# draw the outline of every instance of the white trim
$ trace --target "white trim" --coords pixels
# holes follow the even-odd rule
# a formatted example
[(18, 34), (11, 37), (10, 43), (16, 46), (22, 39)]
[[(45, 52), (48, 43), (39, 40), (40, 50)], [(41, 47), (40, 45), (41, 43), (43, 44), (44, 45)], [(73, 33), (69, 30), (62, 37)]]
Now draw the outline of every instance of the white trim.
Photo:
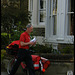
[(33, 0), (33, 25), (37, 26), (38, 24), (38, 17), (37, 19), (38, 15), (38, 0)]
[(33, 27), (36, 28), (45, 28), (45, 26), (43, 25), (37, 25), (33, 24)]
[(74, 12), (67, 12), (67, 14), (74, 14)]
[(28, 11), (30, 11), (30, 0), (29, 0), (29, 4)]
[(58, 38), (55, 40), (60, 41), (64, 41), (64, 38)]
[[(65, 22), (65, 1), (67, 0), (60, 0), (62, 1), (58, 0), (58, 4), (57, 15), (57, 34), (58, 38), (63, 38), (64, 40), (64, 34)], [(61, 8), (60, 9), (60, 7), (61, 7)]]
[(63, 40), (63, 38), (55, 38), (51, 37), (45, 40), (48, 40), (45, 42), (56, 43), (63, 43), (70, 44), (74, 44), (74, 36), (65, 36)]

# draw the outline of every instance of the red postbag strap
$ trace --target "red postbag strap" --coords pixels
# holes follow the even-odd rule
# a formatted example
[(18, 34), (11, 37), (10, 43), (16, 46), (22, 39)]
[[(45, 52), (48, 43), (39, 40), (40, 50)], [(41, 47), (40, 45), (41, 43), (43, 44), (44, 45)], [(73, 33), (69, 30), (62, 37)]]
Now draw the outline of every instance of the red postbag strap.
[(46, 69), (47, 69), (50, 64), (50, 61), (48, 59), (41, 57), (42, 62), (43, 64), (43, 68)]

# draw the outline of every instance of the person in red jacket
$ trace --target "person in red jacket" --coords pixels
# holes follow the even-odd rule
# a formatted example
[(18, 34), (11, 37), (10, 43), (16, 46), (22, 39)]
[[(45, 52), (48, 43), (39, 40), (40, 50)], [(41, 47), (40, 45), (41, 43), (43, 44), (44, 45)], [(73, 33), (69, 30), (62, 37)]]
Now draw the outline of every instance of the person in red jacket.
[(18, 57), (17, 60), (12, 68), (12, 69), (9, 75), (14, 75), (16, 72), (21, 62), (24, 61), (26, 64), (29, 71), (29, 75), (35, 75), (35, 73), (32, 59), (31, 54), (29, 51), (29, 48), (31, 44), (32, 46), (36, 44), (36, 40), (35, 42), (31, 42), (30, 39), (30, 35), (29, 35), (33, 30), (33, 26), (31, 25), (27, 25), (26, 28), (27, 28), (25, 32), (23, 32), (20, 36), (19, 45), (19, 49), (17, 57)]

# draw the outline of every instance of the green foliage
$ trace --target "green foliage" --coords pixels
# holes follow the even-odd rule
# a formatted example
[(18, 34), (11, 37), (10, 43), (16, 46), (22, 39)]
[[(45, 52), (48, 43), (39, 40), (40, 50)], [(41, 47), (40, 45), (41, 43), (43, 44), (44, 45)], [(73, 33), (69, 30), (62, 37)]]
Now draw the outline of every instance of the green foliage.
[[(14, 4), (9, 6), (8, 4), (4, 9), (3, 5), (1, 6), (1, 24), (4, 30), (5, 31), (9, 33), (9, 32), (13, 32), (11, 30), (12, 29), (13, 21), (14, 20), (14, 25), (18, 27), (18, 24), (17, 23), (19, 23), (20, 26), (20, 30), (22, 30), (25, 27), (25, 25), (27, 25), (28, 23), (30, 23), (29, 19), (30, 20), (30, 17), (31, 17), (30, 12), (28, 11), (28, 9), (27, 9), (27, 4), (26, 5), (24, 4), (24, 8), (23, 5), (21, 3), (25, 2), (24, 3), (28, 3), (23, 0), (22, 0), (22, 2), (20, 3), (22, 5), (23, 8), (15, 7)], [(13, 2), (14, 2), (14, 1)], [(20, 22), (20, 23), (19, 22)]]
[[(18, 0), (14, 1), (16, 0), (10, 0), (13, 2), (9, 5), (7, 4), (5, 8), (4, 6), (6, 5), (1, 4), (1, 23), (2, 31), (1, 29), (2, 33), (6, 33), (5, 32), (9, 35), (8, 38), (6, 38), (7, 36), (8, 35), (4, 36), (3, 35), (1, 36), (2, 40), (2, 44), (0, 45), (4, 46), (3, 45), (7, 46), (4, 44), (8, 42), (9, 44), (8, 39), (11, 43), (11, 41), (19, 40), (20, 34), (25, 31), (23, 31), (23, 30), (28, 23), (30, 23), (30, 18), (31, 20), (30, 16), (31, 18), (30, 12), (28, 10), (28, 5), (27, 7), (28, 3), (27, 5), (28, 1), (28, 0), (23, 1), (25, 0)], [(20, 5), (19, 3), (20, 7), (15, 7), (16, 1), (20, 1)]]
[(13, 31), (13, 33), (11, 39), (13, 41), (21, 39), (20, 38), (20, 34), (21, 36), (22, 30), (21, 32), (19, 31)]
[(6, 54), (6, 50), (2, 49), (4, 50), (1, 50), (1, 61), (4, 59)]
[(6, 45), (7, 46), (9, 42), (9, 35), (1, 35), (1, 50), (3, 47), (4, 49)]
[(74, 46), (70, 45), (68, 45), (60, 50), (62, 54), (74, 54)]
[(11, 37), (12, 35), (11, 40), (16, 41), (14, 40), (19, 40), (21, 33), (24, 32), (23, 29), (20, 31), (21, 26), (21, 22), (20, 20), (17, 24), (17, 25), (16, 29), (12, 29)]
[(52, 47), (48, 47), (43, 45), (38, 44), (37, 43), (35, 47), (34, 47), (29, 48), (33, 50), (37, 53), (51, 53)]

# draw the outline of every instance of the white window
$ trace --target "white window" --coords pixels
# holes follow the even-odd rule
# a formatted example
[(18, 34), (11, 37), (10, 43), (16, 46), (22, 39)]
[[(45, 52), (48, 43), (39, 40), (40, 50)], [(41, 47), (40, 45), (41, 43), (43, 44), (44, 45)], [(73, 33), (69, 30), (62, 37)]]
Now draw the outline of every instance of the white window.
[(40, 3), (39, 8), (39, 23), (44, 23), (45, 24), (46, 12), (46, 0), (39, 0), (39, 5)]
[(66, 10), (67, 14), (66, 22), (67, 24), (67, 30), (66, 28), (67, 32), (67, 35), (74, 35), (74, 0), (66, 0), (67, 2), (67, 7), (66, 5), (67, 9), (67, 12)]

